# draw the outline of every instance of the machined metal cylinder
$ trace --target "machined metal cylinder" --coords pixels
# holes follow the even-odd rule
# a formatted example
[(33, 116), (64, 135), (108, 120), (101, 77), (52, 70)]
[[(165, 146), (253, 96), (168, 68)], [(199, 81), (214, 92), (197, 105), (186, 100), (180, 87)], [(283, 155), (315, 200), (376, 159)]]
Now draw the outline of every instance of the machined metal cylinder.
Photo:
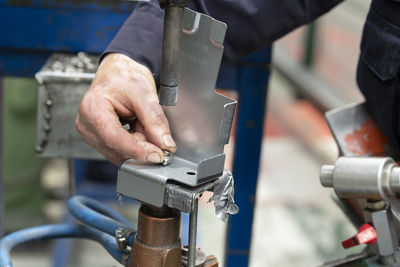
[(181, 266), (181, 253), (180, 230), (180, 215), (179, 211), (167, 207), (157, 208), (143, 205), (139, 210), (138, 229), (133, 245), (131, 255), (130, 267), (142, 267), (146, 266), (151, 267), (174, 267)]
[(340, 157), (334, 166), (330, 165), (326, 165), (321, 168), (320, 177), (321, 184), (325, 187), (333, 187), (336, 193), (339, 197), (346, 198), (380, 199), (397, 195), (400, 191), (400, 169), (392, 158), (366, 157)]
[(166, 106), (172, 106), (176, 105), (178, 96), (178, 87), (179, 79), (178, 75), (180, 66), (180, 39), (182, 32), (182, 27), (184, 7), (179, 5), (166, 5), (165, 10), (163, 38), (162, 57), (160, 79), (159, 100), (161, 105)]

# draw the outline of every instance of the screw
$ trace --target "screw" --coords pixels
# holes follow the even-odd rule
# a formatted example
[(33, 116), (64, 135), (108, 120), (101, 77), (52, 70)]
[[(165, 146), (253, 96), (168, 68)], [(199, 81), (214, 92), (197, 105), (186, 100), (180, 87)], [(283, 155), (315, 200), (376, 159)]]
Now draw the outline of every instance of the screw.
[(165, 166), (166, 166), (171, 163), (173, 158), (173, 154), (171, 152), (167, 151), (163, 151), (164, 155), (164, 158), (162, 162), (160, 163)]

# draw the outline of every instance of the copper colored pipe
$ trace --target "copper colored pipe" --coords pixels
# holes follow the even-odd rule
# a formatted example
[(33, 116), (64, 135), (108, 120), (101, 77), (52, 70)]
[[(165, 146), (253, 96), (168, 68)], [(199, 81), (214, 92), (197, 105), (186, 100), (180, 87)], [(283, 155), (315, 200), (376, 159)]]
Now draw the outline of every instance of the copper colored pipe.
[(142, 205), (139, 211), (138, 230), (134, 240), (131, 255), (131, 260), (130, 267), (173, 267), (182, 266), (181, 259), (180, 225), (180, 212), (174, 209), (171, 209), (167, 207), (158, 208)]

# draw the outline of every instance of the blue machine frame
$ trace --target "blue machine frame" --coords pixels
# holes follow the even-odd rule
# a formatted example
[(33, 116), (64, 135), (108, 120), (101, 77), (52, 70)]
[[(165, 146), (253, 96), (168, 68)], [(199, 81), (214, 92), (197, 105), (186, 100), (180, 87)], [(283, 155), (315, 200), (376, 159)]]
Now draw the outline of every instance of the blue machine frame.
[[(93, 0), (80, 1), (64, 0), (0, 0), (0, 32), (5, 33), (0, 38), (0, 76), (17, 76), (32, 77), (44, 63), (50, 54), (57, 52), (64, 52), (75, 53), (79, 51), (98, 54), (102, 52), (115, 35), (120, 27), (134, 8), (134, 2), (117, 2), (99, 5)], [(232, 217), (227, 228), (225, 265), (231, 267), (243, 267), (248, 266), (259, 166), (263, 128), (269, 71), (271, 48), (266, 48), (238, 62), (222, 64), (217, 87), (238, 90), (239, 100), (233, 170), (236, 184), (235, 198), (240, 208), (239, 214)]]

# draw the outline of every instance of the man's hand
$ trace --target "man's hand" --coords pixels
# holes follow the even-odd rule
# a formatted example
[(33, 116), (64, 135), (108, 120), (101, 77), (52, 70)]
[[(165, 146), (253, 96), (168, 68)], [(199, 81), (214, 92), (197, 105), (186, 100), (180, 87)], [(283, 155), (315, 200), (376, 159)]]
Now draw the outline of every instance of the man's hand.
[[(141, 161), (160, 163), (164, 156), (162, 150), (167, 150), (174, 153), (177, 147), (172, 138), (168, 123), (159, 102), (153, 77), (149, 69), (122, 54), (112, 53), (104, 58), (88, 91), (82, 100), (76, 120), (76, 127), (87, 143), (95, 148), (114, 164), (120, 165), (122, 161), (132, 158)], [(130, 133), (122, 127), (119, 118), (133, 122), (135, 133)]]

